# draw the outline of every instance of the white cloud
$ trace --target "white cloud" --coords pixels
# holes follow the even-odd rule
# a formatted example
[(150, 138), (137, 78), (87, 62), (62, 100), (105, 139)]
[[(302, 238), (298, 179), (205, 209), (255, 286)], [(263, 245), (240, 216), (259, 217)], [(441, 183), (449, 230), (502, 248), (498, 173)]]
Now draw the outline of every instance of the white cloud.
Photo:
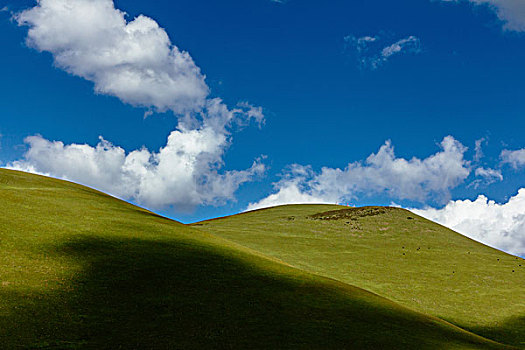
[(334, 203), (374, 194), (385, 194), (393, 199), (405, 199), (419, 201), (424, 201), (432, 197), (439, 202), (450, 198), (449, 190), (457, 186), (465, 180), (470, 173), (469, 162), (464, 159), (465, 147), (451, 136), (446, 136), (440, 144), (442, 150), (424, 159), (413, 158), (409, 160), (396, 157), (390, 141), (386, 142), (376, 154), (372, 154), (363, 162), (350, 163), (345, 169), (323, 167), (320, 173), (315, 173), (309, 166), (293, 165), (275, 185), (275, 193), (256, 203), (251, 203), (248, 208), (253, 209), (273, 205), (293, 203)]
[(525, 188), (519, 190), (517, 195), (511, 198), (507, 203), (499, 204), (482, 195), (478, 197), (475, 201), (465, 200), (450, 201), (444, 208), (439, 209), (429, 208), (420, 210), (414, 209), (410, 209), (415, 213), (429, 219), (437, 222), (480, 242), (516, 255), (525, 256)]
[(178, 127), (169, 135), (166, 145), (157, 152), (152, 152), (145, 148), (128, 152), (102, 139), (95, 147), (84, 144), (65, 144), (59, 141), (49, 141), (40, 136), (32, 136), (25, 139), (29, 147), (23, 159), (7, 164), (11, 168), (45, 174), (85, 184), (126, 199), (134, 200), (151, 208), (172, 207), (176, 210), (187, 210), (200, 204), (219, 204), (232, 199), (238, 186), (264, 172), (264, 166), (257, 160), (250, 169), (238, 171), (222, 171), (224, 154), (231, 142), (230, 130), (236, 126), (244, 126), (253, 120), (260, 124), (265, 120), (261, 109), (243, 101), (231, 110), (218, 98), (210, 98), (204, 76), (189, 54), (172, 44), (165, 30), (152, 19), (141, 14), (128, 22), (125, 13), (115, 8), (113, 0), (39, 0), (37, 5), (16, 15), (19, 25), (29, 26), (27, 43), (38, 50), (50, 52), (59, 68), (94, 83), (96, 92), (118, 97), (123, 102), (146, 108), (145, 119), (155, 111), (172, 110), (179, 118)]
[(318, 193), (309, 188), (311, 182), (316, 176), (311, 167), (294, 164), (289, 167), (280, 181), (274, 184), (276, 192), (255, 203), (250, 203), (246, 210), (252, 210), (286, 204), (309, 204), (336, 203), (337, 199), (325, 194)]
[(521, 149), (519, 150), (512, 151), (508, 150), (503, 150), (500, 156), (502, 162), (508, 164), (512, 165), (515, 169), (525, 166), (525, 149)]
[(377, 36), (364, 36), (359, 38), (352, 37), (348, 37), (344, 39), (349, 40), (350, 40), (356, 44), (356, 49), (360, 52), (366, 52), (368, 49), (369, 42), (370, 43), (376, 42), (380, 38)]
[(483, 145), (487, 143), (487, 140), (484, 138), (482, 138), (475, 141), (475, 152), (474, 161), (478, 162), (479, 161), (483, 158), (484, 155), (483, 150)]
[[(517, 32), (525, 31), (525, 2), (522, 0), (465, 0), (477, 5), (485, 5), (493, 9), (497, 16), (503, 23), (504, 29), (511, 31), (519, 31)], [(445, 2), (458, 2), (461, 0), (441, 0)]]
[[(260, 161), (256, 161), (248, 170), (219, 172), (223, 165), (222, 157), (230, 142), (227, 131), (207, 121), (200, 129), (187, 129), (181, 128), (172, 132), (169, 136), (166, 145), (157, 152), (151, 152), (145, 148), (127, 153), (122, 149), (101, 138), (99, 143), (94, 147), (84, 144), (75, 144), (65, 145), (59, 141), (52, 142), (39, 136), (30, 136), (25, 141), (30, 146), (23, 159), (8, 164), (9, 168), (59, 177), (87, 185), (112, 194), (121, 198), (134, 200), (148, 207), (157, 209), (171, 207), (178, 211), (183, 211), (202, 204), (215, 205), (234, 199), (234, 193), (242, 183), (249, 181), (264, 173), (265, 167)], [(243, 116), (249, 119), (254, 112), (251, 109), (228, 111), (220, 101), (214, 101), (215, 105), (208, 107), (212, 115), (223, 122), (230, 123)]]
[(196, 112), (204, 107), (209, 90), (200, 71), (188, 53), (180, 50), (172, 44), (166, 32), (151, 18), (141, 15), (130, 21), (126, 21), (126, 14), (115, 8), (112, 0), (40, 0), (36, 6), (16, 15), (19, 25), (29, 26), (27, 43), (38, 50), (50, 52), (53, 56), (57, 66), (72, 74), (93, 82), (97, 93), (115, 96), (124, 102), (135, 106), (154, 107), (159, 111), (172, 110), (176, 113)]
[(362, 68), (368, 68), (373, 70), (378, 68), (388, 61), (392, 56), (404, 53), (420, 53), (420, 39), (414, 36), (403, 38), (389, 45), (385, 46), (381, 44), (382, 42), (380, 36), (364, 36), (358, 38), (354, 36), (346, 36), (344, 39), (347, 46), (355, 50), (359, 63)]
[(246, 210), (248, 211), (263, 208), (271, 207), (286, 204), (325, 204), (329, 203), (334, 204), (334, 202), (328, 202), (325, 198), (317, 197), (313, 195), (308, 193), (302, 192), (297, 183), (290, 183), (285, 186), (280, 188), (277, 193), (272, 194), (258, 202), (249, 204)]
[(413, 36), (408, 37), (400, 40), (396, 42), (391, 45), (384, 48), (381, 52), (381, 56), (385, 59), (387, 59), (392, 56), (400, 53), (404, 50), (408, 50), (414, 52), (418, 52), (420, 45), (420, 41), (417, 37)]
[(487, 138), (481, 138), (476, 140), (474, 149), (475, 153), (473, 157), (473, 162), (478, 166), (475, 170), (475, 176), (479, 177), (472, 182), (466, 187), (472, 187), (477, 190), (480, 186), (486, 186), (494, 183), (498, 181), (503, 181), (503, 175), (501, 169), (488, 168), (481, 165), (480, 161), (484, 157), (483, 146), (488, 143)]
[(503, 180), (503, 176), (500, 170), (480, 167), (475, 170), (475, 174), (476, 176), (484, 178), (487, 183), (492, 183), (496, 181), (501, 181)]

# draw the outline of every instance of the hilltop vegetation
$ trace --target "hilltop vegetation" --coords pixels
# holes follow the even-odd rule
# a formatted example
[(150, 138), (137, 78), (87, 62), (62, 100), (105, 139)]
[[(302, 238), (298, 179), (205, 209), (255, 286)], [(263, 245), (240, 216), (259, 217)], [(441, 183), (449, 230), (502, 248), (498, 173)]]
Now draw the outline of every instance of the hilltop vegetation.
[[(436, 317), (417, 312), (351, 284), (307, 272), (265, 254), (217, 236), (211, 233), (170, 220), (88, 188), (68, 182), (2, 169), (0, 175), (0, 337), (1, 349), (196, 349), (200, 348), (335, 349), (500, 349), (504, 346), (459, 328)], [(300, 207), (292, 210), (282, 219), (289, 223), (304, 220), (316, 224), (316, 219), (298, 217), (305, 214)], [(321, 208), (308, 207), (308, 215), (317, 213)]]

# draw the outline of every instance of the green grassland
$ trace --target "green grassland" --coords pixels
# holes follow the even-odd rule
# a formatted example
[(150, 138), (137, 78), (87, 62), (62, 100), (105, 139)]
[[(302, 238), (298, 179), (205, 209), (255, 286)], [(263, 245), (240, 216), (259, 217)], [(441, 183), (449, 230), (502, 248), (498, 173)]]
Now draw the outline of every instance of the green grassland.
[[(239, 235), (229, 234), (239, 243), (215, 235), (210, 225), (193, 227), (170, 220), (83, 186), (35, 175), (0, 169), (0, 349), (501, 349), (506, 347), (432, 316), (401, 305), (359, 287), (374, 287), (373, 278), (367, 283), (353, 285), (340, 276), (313, 267), (317, 264), (329, 265), (330, 257), (312, 256), (312, 262), (299, 264), (298, 247), (309, 249), (305, 235), (314, 234), (304, 222), (301, 230), (297, 225), (305, 214), (314, 214), (325, 207), (291, 207), (284, 219), (290, 225), (288, 231), (279, 229), (272, 238), (267, 226), (258, 251), (251, 247), (257, 239), (247, 231), (264, 218), (252, 215), (235, 217), (246, 223), (219, 220), (214, 222), (222, 236), (238, 225)], [(267, 225), (278, 225), (287, 209), (279, 208), (274, 211), (258, 211), (273, 221)], [(427, 292), (424, 288), (416, 289), (408, 279), (405, 287), (414, 299)], [(296, 245), (281, 238), (285, 231), (302, 238)], [(311, 221), (319, 230), (326, 224), (326, 233), (318, 232), (314, 235), (331, 234), (330, 223)], [(492, 283), (501, 291), (500, 283), (509, 286), (507, 274)], [(497, 254), (481, 246), (474, 254)], [(279, 251), (287, 245), (293, 250), (281, 257)], [(407, 271), (420, 268), (407, 262)], [(457, 298), (458, 309), (463, 306), (460, 293)], [(280, 246), (272, 252), (271, 241)], [(502, 300), (513, 293), (499, 295)], [(369, 288), (379, 293), (381, 288)]]
[(525, 261), (476, 242), (403, 209), (374, 207), (362, 208), (352, 208), (330, 205), (291, 205), (250, 212), (235, 216), (198, 223), (194, 226), (281, 260), (295, 267), (360, 287), (385, 297), (409, 308), (438, 317), (492, 339), (518, 346), (525, 346)]

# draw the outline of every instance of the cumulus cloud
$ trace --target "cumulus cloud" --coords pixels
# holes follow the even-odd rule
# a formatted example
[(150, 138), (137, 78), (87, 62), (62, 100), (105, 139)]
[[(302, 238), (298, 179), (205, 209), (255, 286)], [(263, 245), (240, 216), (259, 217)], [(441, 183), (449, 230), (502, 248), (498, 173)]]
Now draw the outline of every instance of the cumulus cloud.
[(173, 110), (176, 114), (197, 111), (204, 106), (209, 90), (200, 71), (189, 54), (181, 50), (172, 44), (166, 32), (152, 18), (141, 15), (128, 22), (125, 13), (115, 8), (112, 0), (40, 0), (36, 6), (20, 13), (15, 16), (19, 25), (28, 26), (27, 44), (40, 51), (46, 51), (51, 53), (57, 66), (75, 75), (95, 83), (95, 92), (115, 96), (124, 102), (136, 106), (153, 107), (160, 111)]
[(357, 37), (349, 35), (344, 38), (347, 47), (355, 51), (360, 67), (374, 70), (386, 63), (392, 56), (407, 53), (411, 53), (415, 54), (420, 52), (420, 39), (414, 36), (403, 38), (385, 46), (380, 36), (369, 36)]
[(59, 141), (51, 141), (39, 136), (26, 137), (28, 149), (23, 158), (8, 164), (10, 168), (44, 174), (85, 184), (126, 199), (130, 199), (154, 209), (172, 207), (176, 210), (186, 210), (201, 204), (218, 204), (234, 199), (234, 193), (241, 184), (254, 178), (264, 172), (264, 165), (258, 160), (247, 170), (224, 171), (223, 155), (231, 143), (231, 131), (233, 127), (246, 126), (251, 120), (261, 124), (264, 120), (262, 109), (243, 101), (230, 110), (219, 98), (212, 98), (204, 76), (189, 54), (173, 44), (165, 31), (151, 18), (141, 15), (128, 21), (126, 13), (116, 8), (112, 0), (39, 0), (36, 6), (14, 15), (19, 25), (29, 27), (26, 42), (35, 49), (52, 53), (56, 67), (92, 82), (97, 93), (115, 96), (125, 103), (146, 108), (145, 119), (155, 111), (171, 111), (178, 116), (178, 127), (169, 135), (166, 145), (156, 153), (145, 148), (129, 152), (103, 139), (94, 147), (86, 144), (65, 144)]
[(461, 200), (451, 201), (444, 207), (440, 209), (429, 208), (423, 209), (410, 209), (415, 213), (429, 219), (437, 222), (469, 237), (488, 245), (519, 256), (525, 256), (525, 188), (518, 190), (518, 194), (505, 203), (499, 204), (483, 195), (479, 196), (475, 201), (467, 200)]
[[(525, 2), (522, 0), (465, 0), (477, 5), (485, 5), (493, 9), (498, 17), (503, 23), (504, 29), (512, 31), (516, 31), (520, 32), (525, 31)], [(448, 2), (457, 2), (461, 0), (441, 0)]]
[(317, 176), (310, 166), (305, 166), (293, 164), (283, 173), (280, 181), (274, 184), (275, 193), (268, 196), (257, 202), (249, 204), (246, 210), (252, 210), (280, 205), (287, 204), (311, 204), (336, 203), (337, 199), (328, 194), (319, 192), (311, 188), (313, 182)]
[[(208, 120), (201, 128), (188, 130), (182, 128), (171, 132), (164, 147), (157, 152), (151, 152), (145, 148), (129, 152), (101, 138), (99, 143), (94, 147), (86, 144), (65, 144), (59, 141), (50, 141), (40, 136), (30, 136), (24, 141), (30, 146), (23, 159), (8, 164), (8, 168), (54, 176), (78, 182), (112, 194), (124, 199), (130, 199), (153, 209), (172, 207), (178, 210), (188, 210), (197, 205), (206, 204), (216, 205), (234, 199), (234, 194), (240, 185), (264, 173), (265, 167), (258, 159), (248, 170), (219, 172), (223, 166), (222, 156), (230, 141), (225, 130), (218, 127)], [(208, 107), (219, 109), (209, 113), (218, 119), (228, 119), (227, 123), (232, 122), (241, 114), (246, 118), (254, 118), (249, 110), (228, 111), (219, 101), (214, 101), (215, 105)], [(222, 124), (226, 121), (215, 121)]]
[(310, 166), (293, 165), (274, 186), (276, 192), (258, 202), (249, 204), (249, 210), (273, 205), (295, 203), (335, 203), (354, 199), (359, 196), (377, 194), (385, 194), (393, 199), (424, 201), (431, 197), (438, 201), (446, 201), (450, 199), (449, 190), (457, 186), (465, 180), (470, 174), (470, 166), (468, 161), (464, 159), (465, 147), (451, 136), (446, 136), (440, 144), (440, 151), (424, 159), (412, 158), (408, 160), (396, 157), (391, 142), (387, 141), (376, 154), (372, 154), (363, 162), (350, 163), (345, 169), (323, 167), (319, 173), (314, 172)]
[(508, 150), (503, 150), (500, 156), (501, 159), (504, 164), (509, 164), (516, 169), (525, 166), (525, 149), (519, 149), (521, 150), (516, 150), (512, 151)]

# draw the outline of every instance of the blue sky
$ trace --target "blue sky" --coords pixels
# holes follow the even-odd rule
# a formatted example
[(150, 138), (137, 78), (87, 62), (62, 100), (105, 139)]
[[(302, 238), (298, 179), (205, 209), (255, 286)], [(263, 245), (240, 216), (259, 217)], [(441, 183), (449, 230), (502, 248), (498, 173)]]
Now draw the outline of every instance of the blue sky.
[[(518, 191), (525, 186), (525, 117), (525, 69), (525, 6), (518, 0), (436, 1), (322, 1), (304, 0), (204, 1), (64, 0), (0, 1), (0, 34), (2, 78), (0, 82), (0, 161), (3, 166), (64, 178), (94, 187), (185, 222), (228, 214), (260, 206), (296, 202), (328, 202), (389, 205), (423, 209), (421, 214), (501, 249), (525, 255), (525, 202)], [(504, 217), (508, 225), (494, 234), (483, 229)], [(137, 87), (128, 79), (130, 71), (140, 75)], [(134, 22), (143, 37), (129, 34)], [(99, 143), (99, 136), (111, 143)]]

